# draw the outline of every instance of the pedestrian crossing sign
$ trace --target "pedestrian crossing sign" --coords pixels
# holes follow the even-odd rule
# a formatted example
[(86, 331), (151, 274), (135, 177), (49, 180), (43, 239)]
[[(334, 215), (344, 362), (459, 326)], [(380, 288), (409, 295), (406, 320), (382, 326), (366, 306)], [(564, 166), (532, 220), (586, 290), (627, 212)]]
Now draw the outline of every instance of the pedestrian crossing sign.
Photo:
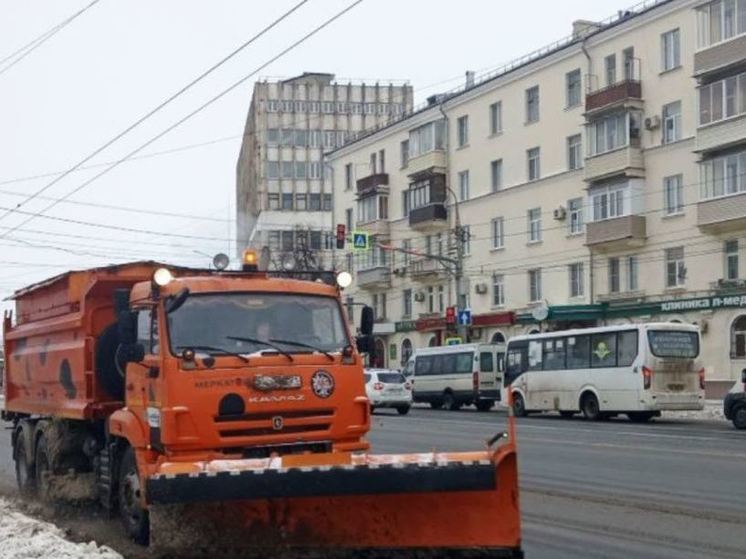
[(358, 231), (352, 233), (353, 247), (354, 250), (367, 250), (369, 247), (369, 237), (368, 233), (364, 232), (356, 232)]

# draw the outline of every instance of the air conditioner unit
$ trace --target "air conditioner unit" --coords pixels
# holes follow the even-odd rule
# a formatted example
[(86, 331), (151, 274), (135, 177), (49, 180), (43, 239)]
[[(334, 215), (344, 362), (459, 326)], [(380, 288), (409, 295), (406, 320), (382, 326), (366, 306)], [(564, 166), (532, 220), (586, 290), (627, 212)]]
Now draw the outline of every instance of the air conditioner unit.
[(488, 286), (484, 283), (479, 283), (475, 284), (475, 290), (477, 294), (486, 294), (488, 291)]
[(661, 124), (661, 118), (657, 115), (645, 118), (644, 125), (647, 130), (653, 130), (658, 128)]
[(553, 210), (553, 218), (556, 220), (564, 220), (566, 216), (566, 211), (565, 207), (561, 206), (560, 206)]
[(416, 292), (414, 296), (415, 301), (420, 302), (424, 302), (425, 300), (425, 293), (420, 291), (421, 292)]

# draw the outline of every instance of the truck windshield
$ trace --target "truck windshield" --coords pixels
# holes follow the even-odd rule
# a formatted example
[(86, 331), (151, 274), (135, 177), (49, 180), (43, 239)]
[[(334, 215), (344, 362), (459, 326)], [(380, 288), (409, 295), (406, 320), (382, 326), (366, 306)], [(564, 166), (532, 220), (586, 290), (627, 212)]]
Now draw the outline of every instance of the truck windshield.
[[(262, 351), (276, 351), (272, 346), (280, 346), (284, 353), (337, 352), (350, 344), (338, 303), (334, 298), (322, 296), (285, 294), (281, 293), (222, 293), (218, 294), (192, 294), (180, 308), (168, 315), (170, 344), (172, 348), (208, 346), (230, 352), (246, 354)], [(254, 339), (254, 341), (240, 340), (234, 338)]]

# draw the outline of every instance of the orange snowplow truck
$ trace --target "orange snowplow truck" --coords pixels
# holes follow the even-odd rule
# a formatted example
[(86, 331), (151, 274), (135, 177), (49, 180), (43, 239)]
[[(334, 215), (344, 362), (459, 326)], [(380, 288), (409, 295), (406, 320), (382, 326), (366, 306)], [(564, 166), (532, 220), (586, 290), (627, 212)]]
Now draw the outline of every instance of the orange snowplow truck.
[(155, 262), (141, 262), (66, 273), (14, 293), (15, 317), (7, 312), (4, 322), (6, 420), (13, 422), (12, 443), (19, 490), (45, 499), (93, 497), (121, 518), (128, 534), (136, 541), (188, 555), (238, 548), (256, 557), (353, 557), (359, 554), (368, 557), (522, 557), (515, 445), (511, 434), (499, 434), (490, 442), (475, 441), (475, 452), (380, 455), (369, 453), (370, 407), (365, 395), (362, 353), (372, 346), (373, 309), (364, 307), (357, 339), (346, 321), (337, 284), (271, 277), (246, 265), (241, 272), (168, 268)]

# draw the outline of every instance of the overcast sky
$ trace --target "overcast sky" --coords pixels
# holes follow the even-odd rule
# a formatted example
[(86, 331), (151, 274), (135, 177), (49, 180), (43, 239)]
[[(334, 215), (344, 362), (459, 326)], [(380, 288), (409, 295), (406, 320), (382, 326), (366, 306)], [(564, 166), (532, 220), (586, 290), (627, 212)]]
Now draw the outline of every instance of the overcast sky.
[[(69, 169), (299, 1), (297, 0), (102, 0), (6, 72), (0, 63), (0, 213), (26, 199), (11, 193), (32, 194), (55, 177), (17, 180)], [(201, 219), (118, 211), (114, 209), (62, 203), (46, 214), (52, 217), (203, 238), (171, 237), (100, 228), (38, 217), (14, 233), (7, 230), (29, 217), (15, 213), (0, 220), (0, 260), (0, 293), (3, 298), (19, 287), (69, 269), (133, 259), (163, 259), (184, 264), (208, 265), (207, 254), (232, 251), (236, 159), (252, 89), (252, 79), (142, 152), (146, 154), (202, 143), (209, 145), (125, 163), (69, 198), (73, 201), (196, 216)], [(465, 71), (493, 68), (568, 35), (574, 19), (600, 20), (630, 6), (611, 0), (527, 0), (519, 3), (479, 0), (366, 0), (341, 19), (258, 74), (263, 77), (288, 77), (308, 70), (335, 73), (338, 78), (409, 80), (418, 99), (460, 85)], [(100, 164), (122, 157), (238, 79), (245, 76), (353, 0), (310, 0), (288, 20), (91, 162)], [(0, 0), (0, 60), (84, 7), (93, 0)], [(103, 168), (72, 173), (42, 195), (53, 198), (64, 196)], [(52, 200), (36, 199), (23, 204), (21, 211), (38, 212)]]

